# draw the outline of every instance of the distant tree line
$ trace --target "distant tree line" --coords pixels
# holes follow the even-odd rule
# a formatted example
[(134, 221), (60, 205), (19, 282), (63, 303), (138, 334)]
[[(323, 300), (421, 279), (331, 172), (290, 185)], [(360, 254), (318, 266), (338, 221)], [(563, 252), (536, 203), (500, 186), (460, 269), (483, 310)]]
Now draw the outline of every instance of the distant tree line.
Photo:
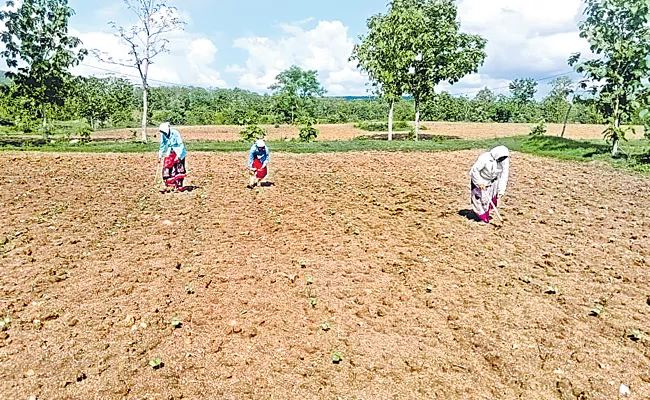
[[(175, 125), (238, 125), (261, 124), (291, 124), (301, 117), (312, 117), (319, 123), (342, 123), (385, 120), (390, 104), (382, 98), (358, 98), (322, 97), (315, 93), (305, 97), (293, 96), (289, 90), (264, 95), (240, 89), (211, 89), (167, 86), (149, 88), (148, 122), (151, 126), (167, 120)], [(553, 81), (551, 94), (540, 100), (535, 99), (535, 82), (531, 79), (521, 79), (513, 81), (509, 95), (497, 94), (485, 87), (472, 98), (465, 96), (454, 96), (446, 92), (431, 96), (421, 105), (421, 119), (430, 121), (518, 123), (536, 123), (542, 121), (549, 123), (587, 123), (602, 124), (606, 120), (588, 100), (573, 100), (571, 79), (562, 77)], [(52, 105), (49, 114), (53, 121), (85, 121), (90, 129), (139, 127), (142, 107), (142, 90), (123, 78), (73, 77), (67, 85), (68, 89), (60, 105)], [(42, 110), (18, 93), (10, 80), (5, 80), (0, 91), (0, 125), (19, 131), (38, 131), (41, 127)], [(397, 121), (413, 120), (415, 116), (414, 101), (408, 97), (395, 102), (394, 117)], [(314, 71), (303, 71), (295, 67), (303, 73), (315, 75)], [(633, 119), (625, 122), (638, 122)]]

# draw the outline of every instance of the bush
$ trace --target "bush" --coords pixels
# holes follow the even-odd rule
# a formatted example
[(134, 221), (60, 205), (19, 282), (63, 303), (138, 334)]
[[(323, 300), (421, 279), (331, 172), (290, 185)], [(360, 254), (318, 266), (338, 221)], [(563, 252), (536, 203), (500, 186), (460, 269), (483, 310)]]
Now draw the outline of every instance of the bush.
[(300, 117), (297, 121), (300, 126), (299, 137), (299, 141), (304, 142), (309, 142), (316, 139), (318, 135), (319, 131), (313, 126), (316, 122), (314, 118), (308, 117)]
[(267, 135), (264, 129), (257, 125), (252, 124), (248, 126), (239, 133), (243, 140), (248, 142), (260, 139), (262, 139)]
[[(363, 130), (373, 132), (384, 132), (388, 131), (388, 122), (373, 122), (363, 121), (356, 124), (356, 128)], [(403, 121), (397, 121), (393, 123), (393, 131), (409, 131), (410, 126), (407, 122)]]
[(529, 135), (534, 136), (542, 136), (546, 134), (547, 130), (546, 125), (544, 120), (542, 120), (537, 125), (532, 128), (529, 134)]

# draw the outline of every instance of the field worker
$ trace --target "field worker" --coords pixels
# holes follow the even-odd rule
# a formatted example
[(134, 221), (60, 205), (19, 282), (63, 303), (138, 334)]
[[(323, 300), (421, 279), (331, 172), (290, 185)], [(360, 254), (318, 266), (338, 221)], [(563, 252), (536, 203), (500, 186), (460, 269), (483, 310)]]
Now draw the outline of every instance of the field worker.
[(252, 188), (259, 184), (267, 175), (268, 171), (267, 167), (270, 160), (270, 152), (264, 141), (260, 139), (256, 141), (250, 149), (248, 161), (248, 167), (251, 176), (248, 188)]
[(491, 220), (490, 213), (493, 208), (497, 206), (498, 201), (505, 193), (509, 179), (510, 151), (504, 146), (499, 146), (481, 155), (477, 160), (470, 170), (471, 186), (471, 201), (473, 209), (480, 220), (488, 224)]
[(187, 152), (179, 131), (171, 128), (169, 122), (164, 122), (158, 127), (161, 134), (161, 139), (158, 156), (162, 171), (162, 178), (167, 188), (170, 188), (179, 191), (183, 191), (183, 181), (186, 177), (185, 159)]

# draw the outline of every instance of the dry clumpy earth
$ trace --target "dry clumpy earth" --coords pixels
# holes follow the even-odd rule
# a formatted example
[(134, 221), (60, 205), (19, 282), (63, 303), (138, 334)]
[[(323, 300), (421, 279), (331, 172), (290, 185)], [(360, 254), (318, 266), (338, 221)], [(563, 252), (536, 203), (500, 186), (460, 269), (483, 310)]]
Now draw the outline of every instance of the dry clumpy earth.
[[(438, 135), (452, 138), (471, 139), (487, 139), (513, 136), (528, 135), (535, 124), (497, 123), (469, 123), (447, 122), (423, 122), (422, 124), (427, 130), (421, 132), (427, 135)], [(243, 126), (225, 125), (217, 126), (184, 126), (178, 127), (185, 141), (201, 140), (234, 141), (242, 139), (239, 134), (242, 130)], [(341, 140), (348, 140), (361, 136), (376, 135), (381, 133), (364, 131), (355, 127), (355, 124), (322, 124), (316, 126), (319, 131), (318, 139), (322, 141)], [(600, 125), (572, 124), (566, 126), (565, 137), (571, 139), (602, 139), (605, 127)], [(299, 127), (288, 125), (267, 125), (262, 127), (266, 130), (266, 140), (281, 140), (297, 138), (299, 133)], [(98, 140), (128, 140), (140, 136), (140, 129), (121, 129), (109, 131), (100, 131), (93, 133), (92, 138)], [(547, 134), (553, 136), (561, 136), (564, 127), (562, 124), (547, 124)], [(643, 127), (636, 127), (636, 133), (628, 135), (628, 139), (644, 139)], [(153, 138), (157, 133), (157, 128), (149, 128), (148, 132)]]
[[(630, 389), (632, 399), (650, 398), (650, 344), (642, 333), (650, 331), (650, 238), (650, 179), (618, 172), (601, 165), (566, 163), (515, 154), (510, 189), (502, 207), (503, 227), (480, 226), (466, 216), (468, 205), (467, 171), (479, 153), (364, 153), (309, 155), (276, 154), (271, 162), (273, 186), (246, 190), (245, 154), (191, 154), (188, 159), (193, 191), (163, 195), (153, 189), (155, 159), (148, 155), (96, 155), (1, 153), (0, 316), (11, 320), (0, 335), (0, 399), (149, 399), (253, 398), (298, 399), (615, 399), (622, 383)], [(605, 306), (599, 317), (589, 315), (597, 303)], [(148, 364), (159, 357), (162, 364), (156, 370)], [(336, 365), (331, 358), (338, 351), (343, 359)]]

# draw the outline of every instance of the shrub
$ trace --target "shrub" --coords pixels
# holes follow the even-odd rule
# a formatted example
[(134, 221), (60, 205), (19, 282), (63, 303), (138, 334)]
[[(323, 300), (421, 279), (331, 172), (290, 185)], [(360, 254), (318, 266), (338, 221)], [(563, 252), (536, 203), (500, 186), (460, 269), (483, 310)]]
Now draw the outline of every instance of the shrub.
[(297, 122), (300, 126), (299, 135), (299, 141), (304, 142), (309, 142), (316, 139), (319, 133), (318, 129), (313, 126), (316, 122), (313, 118), (309, 117), (300, 117)]
[(245, 127), (240, 133), (242, 140), (249, 142), (259, 139), (263, 139), (266, 135), (265, 130), (259, 126), (254, 124), (250, 124)]
[(546, 125), (544, 119), (537, 124), (537, 125), (532, 128), (529, 134), (529, 135), (534, 136), (542, 136), (546, 134), (547, 130)]

